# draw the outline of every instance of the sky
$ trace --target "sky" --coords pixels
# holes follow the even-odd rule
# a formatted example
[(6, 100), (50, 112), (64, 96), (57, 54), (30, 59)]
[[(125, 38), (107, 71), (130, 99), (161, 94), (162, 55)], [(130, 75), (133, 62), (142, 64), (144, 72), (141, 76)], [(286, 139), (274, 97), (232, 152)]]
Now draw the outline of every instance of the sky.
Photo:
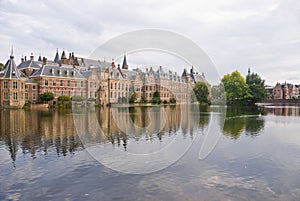
[[(197, 1), (191, 0), (179, 1), (143, 0), (103, 1), (99, 0), (89, 1), (33, 0), (29, 1), (13, 0), (0, 0), (0, 62), (5, 63), (9, 57), (13, 45), (16, 62), (19, 63), (22, 55), (28, 57), (32, 53), (37, 57), (41, 55), (53, 60), (57, 47), (60, 51), (75, 52), (75, 56), (87, 57), (99, 46), (109, 40), (127, 32), (143, 29), (159, 29), (171, 31), (190, 39), (204, 51), (215, 65), (220, 77), (235, 70), (240, 71), (242, 75), (246, 75), (248, 68), (257, 73), (270, 85), (274, 85), (278, 82), (288, 82), (300, 85), (300, 0), (224, 0)], [(144, 60), (140, 56), (144, 53), (138, 53), (131, 59), (128, 55), (128, 62), (130, 66), (146, 65), (179, 66), (185, 66), (184, 62), (175, 59), (172, 63), (169, 56), (145, 53)]]

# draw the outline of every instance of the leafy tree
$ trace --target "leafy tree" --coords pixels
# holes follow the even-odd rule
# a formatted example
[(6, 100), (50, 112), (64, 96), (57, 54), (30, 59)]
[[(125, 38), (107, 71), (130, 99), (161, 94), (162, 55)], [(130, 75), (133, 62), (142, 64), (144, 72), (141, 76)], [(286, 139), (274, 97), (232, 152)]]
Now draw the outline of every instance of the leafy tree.
[(54, 98), (54, 97), (53, 93), (49, 92), (44, 92), (44, 93), (40, 95), (40, 100), (44, 102), (52, 101)]
[(193, 90), (194, 93), (198, 102), (201, 104), (210, 104), (209, 91), (208, 85), (204, 82), (197, 82), (194, 87)]
[(249, 101), (252, 97), (249, 91), (249, 87), (246, 83), (245, 78), (241, 76), (241, 74), (237, 71), (235, 71), (230, 74), (226, 74), (221, 80), (222, 83), (225, 88), (226, 92), (225, 92), (227, 100), (227, 104), (232, 105), (232, 104), (236, 104), (243, 105), (249, 103)]
[(157, 91), (155, 91), (153, 95), (153, 97), (151, 101), (153, 104), (160, 104), (162, 102), (160, 98), (160, 93)]
[(262, 79), (258, 74), (254, 73), (249, 73), (246, 77), (246, 82), (249, 87), (250, 93), (252, 96), (251, 101), (254, 103), (262, 101), (266, 96), (265, 84), (265, 80)]
[(73, 96), (72, 99), (72, 101), (79, 101), (77, 102), (81, 101), (84, 101), (85, 99), (85, 97), (81, 96)]
[(176, 103), (176, 99), (175, 98), (171, 98), (170, 101), (170, 103)]
[(146, 101), (146, 98), (144, 94), (142, 94), (140, 102), (143, 103), (147, 102)]
[(3, 63), (0, 63), (0, 71), (2, 71), (4, 67)]
[(129, 100), (129, 103), (133, 103), (136, 102), (137, 98), (137, 93), (134, 91), (131, 96)]
[(71, 101), (71, 97), (67, 96), (62, 95), (64, 96), (59, 96), (58, 99), (58, 101), (62, 101), (63, 102), (67, 101)]

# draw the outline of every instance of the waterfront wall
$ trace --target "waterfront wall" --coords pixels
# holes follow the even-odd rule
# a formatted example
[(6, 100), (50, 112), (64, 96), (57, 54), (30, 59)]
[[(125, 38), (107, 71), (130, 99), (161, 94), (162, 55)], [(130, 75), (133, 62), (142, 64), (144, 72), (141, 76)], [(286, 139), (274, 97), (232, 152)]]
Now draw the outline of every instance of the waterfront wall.
[(266, 99), (268, 100), (264, 100), (260, 103), (276, 103), (280, 104), (278, 103), (283, 104), (300, 104), (300, 99)]

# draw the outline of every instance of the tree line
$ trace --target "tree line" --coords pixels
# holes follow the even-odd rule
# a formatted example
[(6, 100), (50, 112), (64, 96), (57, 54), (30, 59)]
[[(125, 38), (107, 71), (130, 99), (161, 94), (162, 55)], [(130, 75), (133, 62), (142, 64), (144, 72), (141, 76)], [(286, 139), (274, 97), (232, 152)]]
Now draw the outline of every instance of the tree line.
[(248, 73), (245, 79), (237, 70), (229, 74), (224, 75), (219, 85), (218, 86), (210, 87), (206, 82), (200, 82), (196, 83), (193, 89), (198, 102), (201, 104), (211, 104), (211, 102), (216, 103), (220, 103), (226, 101), (227, 105), (253, 105), (258, 102), (262, 101), (266, 97), (265, 82), (257, 73)]

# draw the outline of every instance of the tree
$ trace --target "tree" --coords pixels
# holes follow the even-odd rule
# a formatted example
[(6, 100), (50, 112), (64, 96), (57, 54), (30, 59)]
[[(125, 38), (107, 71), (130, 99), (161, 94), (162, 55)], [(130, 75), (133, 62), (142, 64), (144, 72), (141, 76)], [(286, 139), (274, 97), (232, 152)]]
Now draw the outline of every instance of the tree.
[(153, 104), (160, 104), (162, 102), (160, 98), (160, 93), (157, 91), (155, 91), (153, 95), (153, 97), (151, 101)]
[(2, 71), (4, 67), (3, 63), (0, 63), (0, 71)]
[(226, 74), (221, 80), (222, 83), (225, 88), (226, 92), (225, 92), (227, 100), (227, 104), (231, 105), (234, 104), (243, 105), (247, 104), (252, 97), (249, 91), (249, 87), (246, 83), (245, 78), (241, 76), (241, 74), (237, 71), (235, 71), (230, 74)]
[(137, 99), (137, 93), (134, 91), (131, 96), (129, 100), (129, 103), (134, 103)]
[(73, 96), (72, 99), (72, 101), (78, 101), (78, 102), (86, 100), (85, 99), (85, 97), (81, 96)]
[(193, 88), (193, 91), (196, 97), (197, 101), (201, 104), (210, 104), (209, 91), (209, 89), (207, 83), (203, 82), (197, 82)]
[(71, 97), (67, 96), (62, 95), (64, 96), (59, 96), (58, 99), (58, 101), (62, 101), (63, 102), (67, 101), (71, 101)]
[(251, 102), (254, 103), (262, 101), (266, 96), (265, 84), (265, 80), (262, 79), (258, 74), (254, 73), (249, 73), (246, 77), (246, 82), (249, 87), (250, 94), (252, 95)]
[(45, 101), (46, 102), (51, 101), (55, 98), (54, 97), (53, 93), (49, 92), (46, 92), (40, 95), (40, 100), (44, 102)]

